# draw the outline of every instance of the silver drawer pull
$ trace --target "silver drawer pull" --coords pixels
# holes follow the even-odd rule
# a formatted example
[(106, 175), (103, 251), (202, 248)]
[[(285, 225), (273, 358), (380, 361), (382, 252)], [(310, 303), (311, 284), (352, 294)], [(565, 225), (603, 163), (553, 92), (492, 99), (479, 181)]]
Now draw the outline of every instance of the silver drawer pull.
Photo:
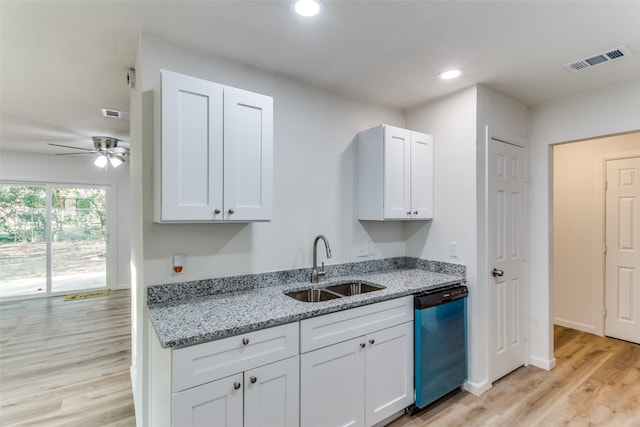
[(372, 346), (375, 342), (375, 340), (374, 339), (370, 339), (369, 342)]
[(360, 343), (360, 347), (363, 348), (367, 347), (366, 346), (366, 344), (364, 343)]
[(250, 378), (250, 382), (253, 384), (255, 384), (257, 382), (257, 378), (255, 376), (251, 376)]
[(239, 382), (235, 382), (233, 386), (235, 390), (239, 390), (241, 388), (241, 384)]
[(247, 345), (249, 344), (249, 339), (247, 338), (243, 338), (242, 340), (242, 344), (246, 346)]

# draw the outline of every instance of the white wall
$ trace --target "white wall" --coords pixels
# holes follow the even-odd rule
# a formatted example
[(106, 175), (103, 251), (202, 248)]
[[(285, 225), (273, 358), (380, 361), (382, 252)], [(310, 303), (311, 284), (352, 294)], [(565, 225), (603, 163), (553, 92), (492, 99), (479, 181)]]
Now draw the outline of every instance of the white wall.
[(107, 185), (111, 191), (112, 210), (116, 220), (111, 223), (116, 227), (111, 232), (111, 238), (115, 239), (114, 247), (116, 255), (111, 266), (112, 284), (113, 288), (130, 288), (130, 280), (129, 257), (130, 259), (129, 240), (130, 223), (129, 218), (129, 167), (126, 163), (116, 169), (110, 168), (106, 170), (97, 168), (93, 163), (93, 158), (77, 158), (17, 152), (9, 152), (3, 151), (0, 155), (0, 179), (30, 182)]
[(640, 132), (553, 146), (553, 277), (554, 323), (560, 325), (600, 335), (604, 335), (604, 319), (603, 314), (604, 298), (603, 266), (604, 206), (602, 200), (604, 196), (604, 158), (635, 150), (640, 157)]
[[(437, 160), (434, 169), (434, 220), (428, 224), (405, 224), (408, 255), (424, 258), (465, 264), (467, 268), (467, 284), (470, 290), (469, 303), (469, 376), (468, 389), (475, 393), (480, 393), (490, 387), (488, 343), (489, 311), (487, 272), (484, 231), (485, 227), (485, 130), (487, 126), (505, 133), (526, 137), (528, 130), (528, 110), (525, 106), (483, 86), (475, 86), (406, 112), (407, 127), (434, 135), (434, 156)], [(449, 257), (449, 244), (456, 241), (459, 249), (458, 257)]]
[(553, 305), (552, 256), (551, 245), (553, 240), (552, 221), (552, 162), (550, 145), (640, 130), (640, 79), (639, 79), (533, 107), (531, 111), (530, 156), (529, 232), (530, 240), (529, 275), (530, 297), (531, 328), (529, 340), (533, 357), (539, 365), (553, 361)]
[[(405, 228), (407, 243), (407, 255), (416, 257), (464, 264), (467, 268), (467, 285), (470, 290), (468, 302), (469, 330), (469, 382), (479, 392), (486, 380), (486, 350), (485, 303), (483, 293), (479, 292), (477, 280), (476, 252), (476, 124), (478, 87), (471, 87), (451, 95), (406, 111), (407, 128), (434, 135), (434, 219), (427, 223), (406, 223)], [(458, 243), (459, 257), (449, 257), (449, 242)]]
[[(405, 256), (405, 244), (401, 224), (362, 224), (355, 220), (355, 138), (358, 132), (384, 122), (403, 127), (405, 122), (401, 111), (372, 105), (288, 78), (271, 74), (181, 48), (149, 35), (142, 35), (141, 69), (137, 70), (141, 91), (151, 91), (158, 83), (161, 68), (272, 96), (274, 100), (274, 206), (272, 222), (244, 224), (157, 224), (152, 222), (151, 164), (144, 164), (144, 276), (146, 285), (311, 266), (312, 239), (318, 234), (325, 234), (331, 243), (333, 258), (327, 263), (339, 263), (357, 260), (355, 242), (372, 239), (377, 245), (377, 258)], [(169, 256), (182, 253), (185, 257), (185, 271), (178, 277), (170, 275)], [(144, 157), (151, 159), (151, 140), (144, 136)], [(148, 136), (152, 129), (148, 126), (142, 129)]]

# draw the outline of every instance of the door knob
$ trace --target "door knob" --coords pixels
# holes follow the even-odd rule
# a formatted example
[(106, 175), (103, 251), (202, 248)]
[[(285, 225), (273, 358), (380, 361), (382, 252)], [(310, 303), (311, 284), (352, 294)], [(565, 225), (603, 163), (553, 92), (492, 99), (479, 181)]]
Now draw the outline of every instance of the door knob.
[(495, 277), (502, 277), (504, 274), (504, 272), (505, 271), (494, 268), (493, 268), (492, 272), (492, 276)]

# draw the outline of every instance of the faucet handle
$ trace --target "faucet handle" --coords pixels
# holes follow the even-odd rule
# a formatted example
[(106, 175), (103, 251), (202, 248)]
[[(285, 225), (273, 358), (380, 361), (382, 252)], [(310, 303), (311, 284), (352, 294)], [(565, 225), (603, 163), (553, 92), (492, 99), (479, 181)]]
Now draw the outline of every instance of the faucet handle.
[(317, 273), (319, 277), (320, 276), (325, 275), (326, 273), (324, 269), (324, 262), (322, 262), (321, 265), (321, 267), (319, 268)]

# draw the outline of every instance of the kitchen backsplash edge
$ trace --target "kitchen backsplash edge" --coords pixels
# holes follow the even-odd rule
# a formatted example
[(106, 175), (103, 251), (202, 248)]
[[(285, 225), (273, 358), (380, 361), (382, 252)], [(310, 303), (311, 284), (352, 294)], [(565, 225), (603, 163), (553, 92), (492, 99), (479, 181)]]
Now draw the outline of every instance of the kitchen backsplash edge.
[[(217, 278), (201, 280), (155, 285), (147, 287), (147, 304), (149, 305), (212, 295), (220, 293), (243, 291), (271, 286), (308, 281), (311, 273), (311, 267), (295, 269)], [(466, 265), (456, 264), (439, 261), (426, 260), (412, 257), (396, 257), (391, 258), (331, 265), (325, 266), (327, 277), (335, 277), (397, 269), (419, 269), (466, 278)]]

